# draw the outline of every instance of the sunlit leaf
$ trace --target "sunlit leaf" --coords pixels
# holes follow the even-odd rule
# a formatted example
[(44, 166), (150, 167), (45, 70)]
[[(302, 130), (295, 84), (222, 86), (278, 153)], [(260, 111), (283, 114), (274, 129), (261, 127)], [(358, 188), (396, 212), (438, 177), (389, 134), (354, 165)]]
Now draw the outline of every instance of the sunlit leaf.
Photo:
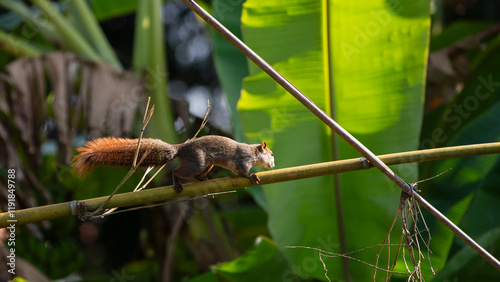
[[(316, 1), (245, 1), (242, 17), (242, 29), (245, 42), (319, 106), (335, 117), (337, 121), (376, 154), (417, 149), (422, 116), (424, 78), (428, 48), (429, 13), (427, 0), (408, 3), (377, 1), (332, 1), (327, 4)], [(250, 76), (245, 79), (239, 107), (247, 139), (253, 142), (266, 140), (275, 154), (277, 168), (330, 160), (337, 145), (340, 159), (361, 156), (342, 140), (335, 145), (329, 129), (256, 66), (249, 63)], [(339, 229), (334, 192), (333, 176), (270, 185), (264, 189), (269, 210), (269, 227), (274, 240), (283, 251), (295, 271), (290, 277), (324, 279), (324, 268), (316, 255), (312, 250), (284, 249), (291, 244), (320, 248), (332, 252), (340, 253)], [(340, 179), (342, 214), (345, 221), (347, 250), (352, 251), (382, 243), (388, 231), (399, 202), (400, 190), (377, 170), (344, 174)], [(356, 280), (372, 279), (373, 268), (351, 262), (349, 275)], [(407, 181), (417, 180), (417, 165), (404, 165), (395, 171)], [(325, 259), (332, 279), (343, 279), (340, 259)], [(377, 250), (361, 252), (356, 258), (374, 264)], [(399, 238), (396, 231), (393, 238)]]

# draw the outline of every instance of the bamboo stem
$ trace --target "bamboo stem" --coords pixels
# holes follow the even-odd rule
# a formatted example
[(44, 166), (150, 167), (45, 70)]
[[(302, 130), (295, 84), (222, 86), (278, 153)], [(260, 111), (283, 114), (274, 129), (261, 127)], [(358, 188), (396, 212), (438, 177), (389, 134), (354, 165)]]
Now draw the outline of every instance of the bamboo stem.
[[(143, 190), (142, 191), (117, 194), (103, 207), (107, 209), (119, 207), (126, 207), (149, 204), (176, 198), (227, 191), (256, 185), (248, 179), (243, 177), (228, 177), (187, 184), (184, 185), (185, 189), (182, 194), (176, 193), (172, 186), (167, 186)], [(368, 162), (362, 158), (351, 159), (313, 164), (287, 168), (259, 172), (260, 184), (267, 184), (328, 175), (371, 168)], [(432, 149), (382, 155), (378, 157), (387, 165), (392, 165), (452, 158), (500, 153), (500, 142)], [(16, 225), (20, 225), (69, 216), (76, 215), (77, 201), (68, 202), (18, 210), (12, 213), (6, 212), (0, 214), (0, 228), (9, 226), (15, 220)], [(83, 200), (90, 210), (96, 210), (109, 196), (104, 196), (91, 199)]]

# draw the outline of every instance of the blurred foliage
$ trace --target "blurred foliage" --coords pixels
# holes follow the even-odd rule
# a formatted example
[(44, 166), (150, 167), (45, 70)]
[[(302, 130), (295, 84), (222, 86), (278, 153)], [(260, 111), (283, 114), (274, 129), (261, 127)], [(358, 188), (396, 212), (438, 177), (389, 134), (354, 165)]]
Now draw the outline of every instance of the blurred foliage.
[[(450, 94), (446, 98), (429, 95), (432, 91), (427, 87), (427, 102), (440, 99), (422, 118), (419, 112), (423, 81), (422, 61), (425, 56), (425, 34), (412, 31), (427, 16), (426, 1), (413, 1), (397, 19), (398, 25), (381, 28), (381, 32), (393, 31), (399, 36), (382, 42), (374, 41), (366, 47), (374, 52), (350, 63), (334, 60), (334, 74), (316, 72), (314, 51), (323, 35), (315, 35), (323, 13), (308, 15), (319, 2), (293, 9), (295, 2), (284, 1), (273, 10), (260, 10), (249, 1), (244, 9), (239, 1), (215, 0), (204, 4), (220, 20), (296, 83), (309, 94), (321, 90), (315, 100), (332, 113), (377, 154), (408, 150), (418, 145), (422, 148), (500, 141), (498, 131), (500, 74), (498, 69), (500, 37), (493, 32), (489, 38), (481, 35), (494, 29), (499, 18), (494, 1), (438, 1), (434, 11), (429, 49), (431, 57), (441, 51), (437, 65), (450, 66), (443, 79), (428, 69), (427, 86), (434, 77)], [(315, 251), (282, 250), (294, 238), (313, 238), (292, 244), (334, 246), (339, 251), (331, 181), (317, 180), (282, 184), (283, 188), (252, 189), (253, 198), (243, 191), (182, 205), (174, 205), (118, 214), (105, 219), (82, 223), (71, 217), (18, 228), (16, 252), (52, 279), (75, 275), (86, 281), (120, 280), (155, 281), (164, 278), (169, 247), (174, 246), (171, 280), (214, 281), (273, 281), (289, 278), (297, 280), (326, 280)], [(42, 54), (57, 50), (73, 51), (81, 56), (126, 68), (135, 67), (136, 74), (151, 73), (142, 79), (168, 78), (171, 83), (162, 85), (158, 95), (164, 95), (166, 87), (174, 99), (171, 112), (167, 105), (155, 118), (180, 109), (191, 114), (182, 120), (176, 112), (171, 122), (161, 117), (154, 130), (164, 135), (163, 126), (176, 126), (168, 135), (183, 133), (187, 136), (198, 126), (208, 98), (214, 101), (213, 116), (204, 133), (226, 134), (232, 129), (238, 139), (245, 133), (252, 139), (275, 138), (271, 145), (280, 167), (304, 163), (297, 155), (308, 155), (312, 163), (330, 159), (330, 135), (324, 127), (305, 111), (285, 93), (281, 91), (277, 101), (259, 93), (279, 88), (230, 45), (178, 2), (143, 1), (143, 18), (154, 19), (155, 29), (139, 31), (145, 22), (135, 22), (138, 0), (82, 1), (77, 4), (87, 3), (109, 42), (107, 47), (95, 47), (81, 18), (63, 2), (49, 2), (60, 14), (55, 21), (40, 11), (40, 6), (49, 11), (46, 1), (29, 2), (1, 0), (0, 25), (5, 51), (0, 53), (0, 70), (19, 56)], [(497, 257), (500, 243), (498, 214), (500, 162), (495, 155), (426, 163), (419, 166), (419, 179), (428, 178), (450, 167), (452, 171), (434, 180), (418, 184), (423, 196)], [(384, 180), (371, 171), (343, 175), (345, 217), (350, 251), (383, 241), (382, 233), (390, 227), (386, 219), (394, 214), (399, 190), (387, 184), (376, 191), (373, 183)], [(41, 166), (36, 173), (42, 188), (51, 195), (53, 203), (108, 195), (124, 174), (126, 169), (100, 168), (83, 180), (75, 179), (67, 164), (58, 163), (53, 142), (58, 133), (53, 120), (46, 120), (40, 129), (44, 135)], [(425, 214), (432, 233), (431, 250), (438, 275), (427, 280), (499, 281), (498, 272), (443, 226)], [(348, 32), (368, 20), (371, 11), (365, 2), (363, 12), (337, 14), (338, 4), (332, 2), (333, 20), (345, 19), (344, 30), (336, 25), (331, 31), (335, 40), (353, 40), (357, 32)], [(415, 109), (388, 116), (399, 98), (413, 95)], [(43, 198), (24, 185), (19, 185), (19, 193), (33, 193), (26, 206), (48, 204)], [(361, 96), (358, 102), (346, 105), (353, 97), (342, 92), (362, 94), (368, 90), (380, 90), (378, 101)], [(342, 279), (339, 259), (328, 259), (329, 278)], [(373, 269), (351, 263), (354, 277), (366, 277)], [(166, 44), (166, 52), (148, 49), (162, 45), (139, 36), (154, 36)], [(385, 70), (379, 67), (397, 57), (409, 64), (394, 65)], [(416, 166), (409, 166), (399, 171), (410, 175), (407, 181), (415, 181)], [(341, 143), (341, 159), (353, 155), (352, 149)], [(333, 94), (317, 82), (334, 80)], [(465, 38), (482, 38), (476, 45), (462, 45)], [(131, 191), (139, 176), (135, 176), (121, 191)], [(85, 44), (71, 44), (73, 34), (81, 35)], [(378, 118), (363, 116), (368, 109), (382, 113)], [(176, 237), (171, 237), (178, 217), (181, 225)], [(9, 52), (7, 44), (18, 43), (17, 47), (18, 53)], [(253, 31), (250, 21), (268, 28)], [(77, 134), (74, 146), (83, 145), (83, 136)], [(381, 129), (382, 138), (365, 133)], [(228, 176), (227, 172), (218, 169), (212, 176)], [(244, 126), (235, 111), (239, 102)], [(117, 58), (110, 57), (102, 48), (109, 48)], [(282, 23), (294, 18), (288, 30)], [(304, 56), (294, 56), (298, 49), (305, 50)], [(135, 123), (133, 132), (138, 132), (140, 116)], [(403, 77), (396, 74), (410, 65)], [(285, 99), (288, 111), (279, 110)], [(418, 37), (419, 44), (404, 40)], [(353, 189), (363, 179), (362, 190)], [(211, 59), (212, 45), (217, 73)], [(342, 5), (356, 5), (359, 1), (349, 1)], [(157, 70), (158, 61), (168, 65)], [(174, 101), (189, 100), (187, 106)], [(379, 1), (390, 6), (396, 1)], [(281, 8), (288, 8), (288, 13), (278, 13)], [(271, 130), (259, 135), (264, 126)], [(402, 46), (406, 44), (398, 54), (394, 49)], [(284, 129), (285, 124), (294, 128), (289, 131)], [(385, 51), (396, 57), (384, 57)], [(339, 98), (332, 106), (329, 100)], [(403, 27), (406, 19), (410, 27)], [(395, 119), (396, 125), (388, 126)]]
[(44, 241), (37, 240), (26, 231), (16, 237), (16, 251), (25, 259), (29, 261), (36, 267), (49, 277), (60, 278), (64, 277), (71, 273), (78, 271), (82, 267), (84, 260), (84, 255), (81, 251), (80, 247), (74, 239), (67, 234), (72, 234), (75, 228), (75, 222), (73, 218), (51, 220), (53, 231), (48, 233)]
[(287, 263), (282, 254), (273, 241), (268, 238), (262, 237), (257, 237), (256, 239), (255, 246), (240, 257), (230, 262), (225, 262), (213, 267), (212, 270), (219, 279), (227, 281), (254, 281), (258, 280), (269, 281), (276, 281), (283, 280), (287, 272), (290, 272)]

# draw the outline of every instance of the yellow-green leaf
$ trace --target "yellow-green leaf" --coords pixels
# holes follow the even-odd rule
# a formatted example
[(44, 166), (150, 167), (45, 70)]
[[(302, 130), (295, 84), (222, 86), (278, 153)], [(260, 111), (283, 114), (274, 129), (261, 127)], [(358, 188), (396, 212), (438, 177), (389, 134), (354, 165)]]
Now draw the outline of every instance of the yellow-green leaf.
[[(308, 0), (286, 1), (263, 1), (249, 0), (243, 4), (242, 29), (244, 41), (291, 82), (375, 153), (379, 154), (417, 149), (422, 117), (424, 82), (428, 48), (429, 16), (429, 1), (320, 1)], [(269, 226), (273, 239), (284, 253), (294, 271), (291, 277), (324, 279), (324, 269), (316, 251), (301, 249), (285, 249), (285, 246), (296, 245), (320, 248), (326, 251), (341, 253), (339, 231), (345, 229), (347, 251), (352, 251), (382, 243), (389, 229), (399, 203), (400, 189), (377, 170), (348, 173), (340, 177), (340, 186), (334, 187), (333, 176), (269, 185), (264, 188), (269, 216)], [(245, 78), (238, 107), (247, 139), (252, 142), (267, 141), (274, 152), (277, 168), (332, 160), (332, 151), (339, 151), (339, 159), (361, 156), (342, 140), (335, 142), (330, 130), (282, 88), (253, 64), (249, 63), (249, 76)], [(351, 261), (349, 273), (342, 275), (340, 258), (324, 259), (331, 279), (344, 280), (350, 275), (356, 281), (372, 280), (373, 268)], [(395, 170), (402, 178), (410, 182), (417, 179), (417, 165), (404, 165)], [(356, 258), (374, 264), (377, 248), (354, 254)], [(337, 209), (334, 188), (341, 189), (341, 209)], [(338, 223), (338, 210), (345, 221), (345, 228)], [(399, 230), (393, 234), (393, 238), (399, 238)], [(383, 279), (385, 274), (379, 274), (378, 278)]]

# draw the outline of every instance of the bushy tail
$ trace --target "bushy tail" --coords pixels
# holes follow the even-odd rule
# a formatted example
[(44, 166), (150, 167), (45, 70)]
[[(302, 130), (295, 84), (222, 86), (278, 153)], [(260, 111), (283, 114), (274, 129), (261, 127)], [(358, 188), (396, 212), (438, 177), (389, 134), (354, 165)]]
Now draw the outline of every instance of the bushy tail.
[[(80, 153), (74, 156), (72, 165), (74, 173), (79, 177), (83, 177), (97, 166), (108, 166), (131, 167), (133, 161), (137, 146), (138, 139), (133, 139), (109, 137), (107, 138), (102, 138), (89, 141), (82, 147), (76, 150)], [(177, 147), (157, 139), (141, 139), (141, 146), (137, 160), (138, 163), (146, 150), (150, 151), (141, 164), (144, 167), (155, 166), (160, 166), (171, 161), (177, 155)]]

